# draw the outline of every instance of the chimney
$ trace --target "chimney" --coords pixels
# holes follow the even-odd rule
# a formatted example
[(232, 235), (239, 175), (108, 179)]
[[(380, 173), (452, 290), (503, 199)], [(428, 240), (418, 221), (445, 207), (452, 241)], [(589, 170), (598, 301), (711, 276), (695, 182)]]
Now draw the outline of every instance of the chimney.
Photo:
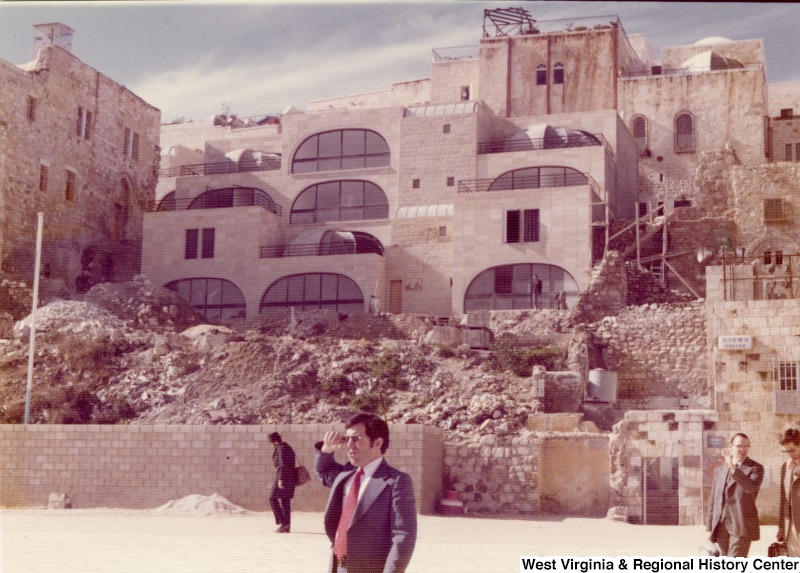
[(51, 23), (47, 24), (42, 24), (34, 25), (34, 58), (38, 55), (39, 50), (44, 47), (52, 45), (56, 45), (71, 53), (72, 47), (72, 38), (75, 30), (61, 23)]

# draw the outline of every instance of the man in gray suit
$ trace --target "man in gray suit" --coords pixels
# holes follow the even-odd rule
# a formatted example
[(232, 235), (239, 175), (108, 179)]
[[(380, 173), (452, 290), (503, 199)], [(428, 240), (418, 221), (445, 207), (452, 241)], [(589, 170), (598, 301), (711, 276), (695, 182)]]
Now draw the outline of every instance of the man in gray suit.
[[(404, 573), (415, 547), (417, 525), (415, 499), (410, 476), (392, 467), (382, 458), (389, 446), (389, 429), (387, 423), (375, 415), (361, 413), (347, 421), (345, 436), (333, 431), (327, 433), (315, 459), (315, 472), (325, 480), (332, 481), (331, 491), (325, 511), (324, 520), (325, 530), (333, 545), (333, 552), (328, 570), (332, 573)], [(346, 445), (350, 466), (342, 466), (335, 461), (334, 452)]]
[(764, 469), (762, 465), (748, 457), (750, 446), (749, 438), (744, 433), (736, 433), (731, 440), (731, 447), (724, 452), (723, 463), (715, 472), (708, 508), (706, 526), (710, 534), (709, 539), (719, 545), (721, 556), (738, 557), (748, 557), (751, 542), (760, 539), (759, 518), (755, 502), (764, 476)]

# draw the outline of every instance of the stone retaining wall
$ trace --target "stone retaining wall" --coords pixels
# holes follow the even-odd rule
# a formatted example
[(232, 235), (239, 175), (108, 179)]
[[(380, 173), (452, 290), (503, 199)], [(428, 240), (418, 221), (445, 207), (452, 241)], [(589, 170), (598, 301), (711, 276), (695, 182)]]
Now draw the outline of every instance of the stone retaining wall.
[[(66, 493), (76, 508), (117, 507), (138, 509), (155, 508), (169, 501), (193, 494), (210, 495), (217, 493), (247, 509), (261, 511), (268, 509), (268, 494), (275, 474), (268, 434), (277, 430), (294, 449), (300, 462), (313, 473), (314, 445), (331, 426), (326, 424), (266, 426), (64, 425), (0, 425), (0, 507), (46, 507), (50, 493)], [(419, 425), (390, 425), (391, 445), (386, 457), (388, 462), (412, 475), (419, 512), (431, 513), (441, 492), (443, 447), (443, 432), (437, 428)], [(292, 507), (302, 511), (322, 511), (329, 492), (315, 476), (310, 483), (297, 489)]]

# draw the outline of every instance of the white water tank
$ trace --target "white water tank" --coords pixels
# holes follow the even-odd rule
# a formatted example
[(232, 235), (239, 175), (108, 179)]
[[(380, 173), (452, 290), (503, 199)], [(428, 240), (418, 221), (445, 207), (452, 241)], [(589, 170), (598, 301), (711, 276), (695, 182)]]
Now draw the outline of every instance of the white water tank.
[(600, 401), (607, 402), (616, 402), (617, 398), (617, 373), (613, 371), (609, 371), (602, 369), (594, 369), (589, 372), (588, 394)]

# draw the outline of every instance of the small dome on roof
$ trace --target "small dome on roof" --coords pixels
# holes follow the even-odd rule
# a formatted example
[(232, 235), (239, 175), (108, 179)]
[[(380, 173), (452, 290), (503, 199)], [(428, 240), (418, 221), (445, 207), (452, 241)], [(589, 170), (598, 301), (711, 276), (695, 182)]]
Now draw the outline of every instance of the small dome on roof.
[(709, 50), (695, 55), (686, 60), (680, 67), (694, 72), (718, 70), (737, 68), (742, 68), (743, 66), (739, 61), (732, 58), (727, 58), (720, 55), (712, 50)]
[(732, 43), (735, 41), (728, 38), (722, 37), (708, 37), (698, 41), (693, 44), (696, 45), (705, 45), (725, 43)]

